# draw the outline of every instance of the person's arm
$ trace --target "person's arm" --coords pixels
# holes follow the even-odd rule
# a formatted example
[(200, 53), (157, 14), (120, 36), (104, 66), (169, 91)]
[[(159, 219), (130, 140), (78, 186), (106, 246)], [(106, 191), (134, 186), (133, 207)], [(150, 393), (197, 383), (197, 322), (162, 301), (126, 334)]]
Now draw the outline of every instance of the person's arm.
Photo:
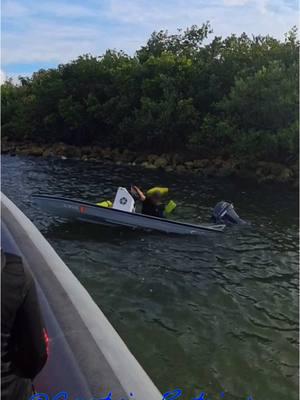
[(132, 186), (131, 189), (131, 191), (137, 194), (139, 198), (139, 200), (143, 202), (144, 201), (146, 200), (146, 197), (142, 191), (136, 186)]
[(16, 321), (16, 328), (19, 332), (16, 333), (18, 342), (16, 355), (16, 363), (21, 372), (24, 377), (32, 379), (39, 373), (45, 364), (48, 356), (48, 339), (39, 304), (34, 280), (31, 276), (27, 276), (29, 282), (26, 294), (22, 305), (18, 311)]

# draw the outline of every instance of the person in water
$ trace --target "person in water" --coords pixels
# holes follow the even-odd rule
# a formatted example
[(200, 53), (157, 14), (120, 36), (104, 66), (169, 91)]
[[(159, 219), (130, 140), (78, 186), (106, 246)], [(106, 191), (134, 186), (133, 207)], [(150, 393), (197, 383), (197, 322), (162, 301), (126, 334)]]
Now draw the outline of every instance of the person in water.
[(131, 192), (132, 194), (137, 196), (138, 198), (142, 203), (142, 214), (161, 218), (165, 218), (165, 206), (163, 203), (162, 194), (158, 191), (154, 191), (150, 194), (146, 195), (143, 193), (141, 189), (136, 186), (132, 186), (131, 188)]
[(14, 399), (23, 400), (28, 400), (33, 393), (32, 381), (41, 370), (45, 364), (48, 356), (48, 339), (45, 327), (39, 306), (35, 284), (32, 275), (23, 263), (21, 258), (15, 255), (1, 251), (1, 396), (2, 400), (10, 400)]

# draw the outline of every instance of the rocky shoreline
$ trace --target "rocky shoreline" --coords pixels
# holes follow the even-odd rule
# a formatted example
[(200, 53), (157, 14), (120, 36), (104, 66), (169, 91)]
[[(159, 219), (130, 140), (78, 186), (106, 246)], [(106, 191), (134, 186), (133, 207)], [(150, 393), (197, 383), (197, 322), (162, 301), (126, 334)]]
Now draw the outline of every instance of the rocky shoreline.
[(78, 147), (61, 143), (57, 143), (50, 145), (41, 145), (25, 142), (22, 143), (9, 141), (4, 137), (1, 144), (1, 154), (19, 155), (41, 157), (56, 157), (62, 159), (75, 159), (85, 161), (101, 162), (106, 164), (113, 163), (117, 165), (121, 165), (140, 166), (147, 169), (161, 169), (167, 172), (173, 172), (183, 174), (197, 174), (202, 176), (215, 177), (227, 177), (232, 176), (251, 179), (261, 183), (269, 182), (284, 183), (291, 185), (296, 189), (299, 185), (299, 164), (284, 165), (279, 163), (260, 161), (255, 163), (244, 160), (213, 158), (192, 159), (189, 157), (178, 154), (139, 154), (131, 151), (118, 149), (102, 148), (98, 146), (88, 146)]

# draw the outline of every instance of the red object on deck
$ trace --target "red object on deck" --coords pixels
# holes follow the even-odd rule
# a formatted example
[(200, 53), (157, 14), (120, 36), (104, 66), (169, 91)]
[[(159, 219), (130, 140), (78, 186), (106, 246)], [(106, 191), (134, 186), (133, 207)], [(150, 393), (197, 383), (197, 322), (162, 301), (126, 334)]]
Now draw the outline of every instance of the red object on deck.
[(47, 355), (49, 355), (49, 337), (45, 328), (43, 328), (44, 340), (45, 340), (46, 348)]

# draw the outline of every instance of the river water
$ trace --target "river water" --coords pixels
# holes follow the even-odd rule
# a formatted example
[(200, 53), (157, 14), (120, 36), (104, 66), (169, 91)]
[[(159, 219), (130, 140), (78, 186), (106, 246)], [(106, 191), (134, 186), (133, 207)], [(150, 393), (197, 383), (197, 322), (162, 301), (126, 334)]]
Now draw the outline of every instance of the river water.
[[(51, 160), (23, 157), (4, 156), (2, 158), (2, 191), (14, 201), (37, 226), (89, 292), (160, 390), (165, 392), (179, 387), (183, 392), (181, 399), (195, 399), (202, 391), (207, 393), (205, 399), (246, 400), (250, 395), (255, 400), (298, 399), (298, 201), (296, 192), (279, 186), (260, 186), (234, 180), (208, 179), (144, 170), (135, 167), (105, 166), (101, 164), (67, 160)], [(112, 199), (117, 187), (137, 184), (144, 188), (160, 185), (169, 187), (178, 205), (176, 219), (193, 222), (208, 221), (212, 206), (221, 199), (232, 201), (241, 217), (253, 222), (251, 228), (229, 228), (224, 234), (208, 237), (188, 237), (123, 230), (86, 224), (68, 223), (43, 213), (32, 206), (31, 195), (39, 193), (53, 194), (95, 202), (104, 199)]]

